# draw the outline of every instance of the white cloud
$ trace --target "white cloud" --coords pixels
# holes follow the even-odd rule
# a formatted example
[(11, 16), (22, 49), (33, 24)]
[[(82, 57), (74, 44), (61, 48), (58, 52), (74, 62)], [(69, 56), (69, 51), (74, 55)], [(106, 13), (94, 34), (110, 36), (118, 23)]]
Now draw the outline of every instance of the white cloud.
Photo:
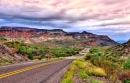
[(4, 22), (5, 20), (4, 19), (0, 19), (0, 22)]
[[(40, 28), (44, 26), (44, 25), (48, 25), (47, 28), (59, 28), (63, 28), (68, 31), (78, 31), (85, 30), (97, 32), (106, 32), (106, 34), (109, 34), (110, 32), (111, 31), (116, 34), (121, 33), (129, 33), (130, 31), (130, 0), (85, 0), (9, 0), (0, 0), (0, 21), (1, 23), (6, 21), (10, 23), (8, 24), (15, 23), (12, 25), (20, 25), (18, 26), (24, 25), (28, 26), (27, 25), (32, 27), (32, 25), (36, 27), (37, 27), (41, 26)], [(50, 27), (49, 27), (49, 22), (50, 23)]]

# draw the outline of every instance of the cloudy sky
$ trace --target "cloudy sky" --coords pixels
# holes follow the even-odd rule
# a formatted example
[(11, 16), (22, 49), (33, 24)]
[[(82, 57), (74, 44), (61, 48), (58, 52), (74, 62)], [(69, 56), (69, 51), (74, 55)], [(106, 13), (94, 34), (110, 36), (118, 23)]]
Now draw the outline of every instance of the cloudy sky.
[(128, 40), (130, 37), (130, 0), (0, 0), (0, 26), (22, 26), (38, 28), (51, 29), (60, 28), (66, 31), (72, 32), (80, 31), (78, 32), (86, 31), (98, 34), (108, 35), (111, 38), (115, 40)]

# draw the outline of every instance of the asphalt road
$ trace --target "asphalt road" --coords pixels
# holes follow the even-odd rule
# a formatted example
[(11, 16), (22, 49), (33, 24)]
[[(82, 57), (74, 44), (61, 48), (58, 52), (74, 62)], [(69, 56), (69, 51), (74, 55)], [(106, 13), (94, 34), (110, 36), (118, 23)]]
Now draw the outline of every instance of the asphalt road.
[(17, 64), (1, 67), (0, 68), (0, 83), (60, 83), (60, 81), (61, 81), (64, 74), (69, 68), (74, 59), (65, 59), (63, 60), (54, 61), (40, 62), (35, 63), (33, 62), (25, 63), (21, 64)]

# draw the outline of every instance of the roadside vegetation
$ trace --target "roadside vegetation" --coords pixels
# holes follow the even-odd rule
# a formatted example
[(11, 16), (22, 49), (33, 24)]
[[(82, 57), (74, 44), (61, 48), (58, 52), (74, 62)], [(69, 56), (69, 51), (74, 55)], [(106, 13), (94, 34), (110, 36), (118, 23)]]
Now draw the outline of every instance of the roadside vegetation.
[(61, 57), (65, 57), (74, 55), (78, 54), (81, 49), (77, 48), (67, 47), (68, 48), (64, 47), (56, 48), (52, 47), (54, 48), (49, 47), (51, 48), (44, 46), (40, 46), (36, 43), (37, 44), (33, 43), (35, 44), (26, 44), (22, 42), (18, 42), (17, 41), (13, 42), (4, 42), (5, 45), (11, 48), (15, 48), (15, 50), (18, 54), (27, 55), (28, 55), (28, 58), (32, 60), (36, 59), (49, 58)]
[(13, 63), (20, 62), (28, 61), (32, 60), (34, 61), (56, 59), (60, 59), (64, 57), (72, 56), (77, 54), (83, 49), (80, 47), (76, 47), (72, 45), (75, 43), (75, 40), (52, 40), (41, 42), (27, 43), (22, 42), (18, 41), (9, 41), (5, 38), (0, 38), (0, 42), (1, 46), (0, 50), (1, 48), (2, 52), (0, 54), (0, 66), (8, 65)]
[[(77, 83), (75, 82), (79, 83), (77, 82), (84, 83), (105, 83), (103, 81), (96, 79), (95, 79), (92, 77), (90, 76), (97, 76), (101, 77), (106, 76), (106, 74), (105, 70), (99, 67), (94, 66), (94, 65), (87, 61), (81, 59), (79, 60), (74, 61), (71, 67), (67, 73), (65, 75), (61, 83)], [(87, 80), (82, 80), (85, 79)], [(70, 78), (72, 79), (69, 79)]]
[(69, 78), (67, 74), (68, 74), (67, 72), (63, 79), (61, 83), (75, 83), (75, 81), (80, 81), (82, 83), (130, 83), (130, 57), (125, 58), (121, 58), (121, 56), (122, 52), (120, 52), (116, 54), (117, 53), (111, 53), (113, 52), (113, 48), (111, 51), (111, 48), (105, 47), (98, 47), (96, 48), (91, 48), (89, 53), (85, 55), (86, 56), (82, 59), (74, 61), (72, 66), (75, 66), (73, 71), (70, 68), (69, 72), (74, 72), (74, 74), (72, 74), (71, 78), (72, 78), (71, 82), (65, 82), (69, 79), (66, 78)]
[(8, 65), (9, 64), (13, 63), (13, 60), (8, 58), (9, 57), (1, 57), (0, 60), (0, 66)]

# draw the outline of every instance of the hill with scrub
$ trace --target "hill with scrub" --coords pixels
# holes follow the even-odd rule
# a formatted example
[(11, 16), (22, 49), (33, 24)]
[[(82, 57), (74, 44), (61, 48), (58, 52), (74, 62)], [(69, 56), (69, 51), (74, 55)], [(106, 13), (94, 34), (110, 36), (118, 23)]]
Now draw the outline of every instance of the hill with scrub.
[(130, 57), (130, 39), (128, 42), (118, 45), (113, 48), (112, 49), (112, 53), (115, 54), (120, 54), (118, 55), (122, 58), (125, 58)]
[(22, 42), (14, 41), (7, 41), (6, 39), (2, 39), (1, 41), (0, 39), (1, 44), (0, 45), (0, 63), (1, 61), (0, 65), (6, 65), (14, 63), (24, 62), (27, 61), (34, 60), (39, 59), (37, 60), (52, 58), (61, 57), (65, 57), (75, 55), (79, 53), (79, 51), (83, 48), (69, 46), (69, 44), (67, 43), (63, 45), (58, 44), (60, 43), (48, 41), (44, 42), (30, 44)]

